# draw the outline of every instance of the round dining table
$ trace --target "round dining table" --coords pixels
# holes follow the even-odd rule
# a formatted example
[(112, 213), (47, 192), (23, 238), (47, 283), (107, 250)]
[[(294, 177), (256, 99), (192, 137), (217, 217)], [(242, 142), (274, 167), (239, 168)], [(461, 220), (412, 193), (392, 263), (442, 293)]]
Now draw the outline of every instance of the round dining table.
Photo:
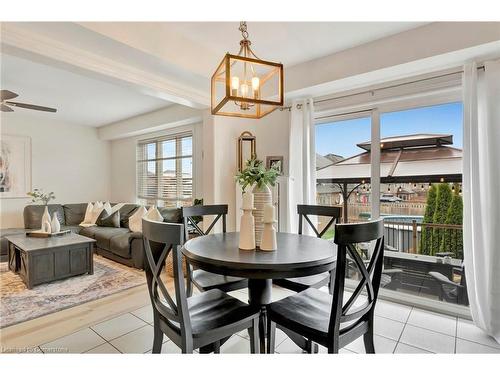
[(239, 232), (234, 232), (211, 234), (194, 238), (185, 243), (182, 252), (190, 264), (200, 269), (222, 275), (248, 278), (248, 286), (249, 304), (256, 305), (261, 309), (261, 314), (259, 327), (261, 351), (264, 352), (266, 333), (266, 307), (271, 301), (273, 279), (293, 278), (309, 276), (329, 271), (335, 268), (336, 250), (336, 245), (330, 241), (311, 236), (288, 233), (277, 233), (277, 249), (273, 251), (253, 250), (239, 250)]

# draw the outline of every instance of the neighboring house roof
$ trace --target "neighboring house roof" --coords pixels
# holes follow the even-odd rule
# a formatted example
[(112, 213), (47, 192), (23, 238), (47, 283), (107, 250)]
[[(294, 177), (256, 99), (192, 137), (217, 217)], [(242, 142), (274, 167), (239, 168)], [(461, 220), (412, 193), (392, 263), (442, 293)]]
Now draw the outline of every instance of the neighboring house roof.
[(325, 168), (345, 159), (342, 156), (330, 153), (326, 155), (324, 155), (316, 154), (316, 170), (319, 170)]
[[(432, 181), (446, 177), (447, 182), (461, 179), (462, 167), (462, 149), (441, 145), (452, 141), (452, 135), (415, 134), (398, 137), (383, 138), (380, 143), (385, 145), (381, 150), (380, 170), (381, 182), (402, 181)], [(363, 179), (369, 180), (371, 167), (370, 163), (371, 159), (370, 151), (366, 151), (317, 171), (317, 182), (357, 182)], [(370, 150), (370, 144), (365, 142), (357, 146)], [(397, 148), (392, 148), (396, 144), (401, 145)], [(387, 143), (391, 146), (386, 148)]]
[(324, 168), (330, 165), (335, 164), (328, 158), (326, 158), (326, 157), (319, 154), (316, 154), (316, 170)]
[(339, 155), (333, 154), (334, 153), (330, 153), (324, 156), (324, 157), (330, 160), (334, 163), (336, 163), (345, 159), (345, 158)]

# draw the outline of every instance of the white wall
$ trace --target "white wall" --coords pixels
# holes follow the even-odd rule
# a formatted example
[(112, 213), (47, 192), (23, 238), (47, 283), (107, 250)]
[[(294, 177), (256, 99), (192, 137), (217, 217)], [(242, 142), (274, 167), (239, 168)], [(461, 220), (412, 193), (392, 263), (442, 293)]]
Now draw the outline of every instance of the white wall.
[(136, 149), (137, 141), (141, 139), (176, 133), (190, 128), (194, 129), (194, 193), (196, 198), (203, 198), (206, 204), (220, 204), (225, 203), (229, 204), (228, 223), (228, 230), (233, 230), (236, 218), (235, 207), (236, 203), (235, 182), (234, 178), (237, 168), (236, 156), (237, 150), (237, 139), (243, 131), (249, 131), (257, 137), (257, 156), (263, 160), (269, 155), (284, 155), (285, 172), (287, 174), (289, 111), (276, 111), (260, 120), (253, 120), (210, 115), (208, 110), (203, 113), (203, 122), (198, 124), (182, 126), (136, 136), (111, 141), (111, 200), (115, 202), (133, 202), (137, 200), (136, 187)]
[(195, 198), (202, 197), (202, 193), (201, 188), (202, 184), (201, 161), (202, 154), (201, 150), (202, 146), (202, 126), (199, 122), (198, 124), (172, 128), (158, 132), (153, 132), (143, 135), (115, 140), (111, 141), (111, 200), (114, 202), (137, 202), (136, 185), (136, 149), (138, 140), (178, 133), (188, 130), (193, 130), (193, 173), (194, 177), (193, 188)]
[(500, 39), (500, 28), (497, 22), (436, 22), (380, 39), (326, 56), (292, 66), (285, 69), (286, 100), (296, 97), (311, 95), (315, 96), (328, 95), (336, 91), (348, 90), (388, 81), (462, 65), (464, 61), (479, 59), (498, 54), (498, 43)]
[(180, 105), (172, 105), (165, 108), (140, 115), (100, 127), (98, 130), (99, 138), (105, 140), (112, 140), (137, 136), (147, 134), (190, 124), (201, 122), (202, 118), (202, 111)]
[[(38, 117), (34, 114), (27, 114), (22, 110), (17, 110), (13, 113), (1, 113), (1, 134), (26, 135), (31, 137), (32, 147), (32, 188), (40, 188), (47, 192), (54, 191), (56, 198), (55, 203), (76, 203), (94, 200), (110, 200), (110, 146), (108, 141), (103, 141), (99, 139), (95, 128), (69, 124)], [(25, 205), (30, 202), (29, 198), (16, 198), (14, 199), (1, 199), (1, 228), (24, 227), (22, 213)]]
[(203, 192), (206, 204), (229, 204), (228, 217), (228, 231), (234, 230), (237, 216), (236, 209), (236, 194), (234, 177), (237, 172), (237, 139), (243, 131), (249, 131), (256, 136), (257, 152), (257, 157), (265, 161), (266, 156), (284, 155), (285, 174), (287, 175), (288, 157), (289, 112), (278, 110), (259, 120), (206, 115), (204, 119), (203, 129), (204, 135), (204, 155), (203, 172), (204, 176)]

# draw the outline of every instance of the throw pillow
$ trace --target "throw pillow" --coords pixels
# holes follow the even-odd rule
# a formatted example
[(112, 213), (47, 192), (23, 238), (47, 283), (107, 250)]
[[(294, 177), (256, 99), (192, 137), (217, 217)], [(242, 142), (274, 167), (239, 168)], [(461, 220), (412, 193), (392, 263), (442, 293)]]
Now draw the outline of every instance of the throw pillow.
[(114, 213), (108, 214), (108, 212), (104, 209), (103, 209), (97, 220), (96, 224), (99, 226), (106, 227), (110, 227), (119, 228), (120, 226), (120, 215), (119, 211), (115, 211)]
[(104, 206), (102, 202), (96, 201), (98, 202), (95, 202), (92, 212), (92, 218), (90, 222), (90, 224), (96, 224), (97, 219), (104, 209)]
[(135, 232), (142, 232), (142, 220), (145, 215), (146, 215), (147, 211), (143, 206), (140, 206), (135, 212), (134, 214), (129, 217), (128, 224), (130, 231)]
[(92, 211), (94, 207), (93, 203), (91, 202), (89, 202), (87, 206), (85, 214), (84, 219), (81, 224), (90, 224), (92, 219)]
[(119, 210), (120, 212), (120, 226), (124, 228), (129, 228), (129, 220), (132, 215), (137, 211), (140, 206), (133, 204), (127, 203)]
[(180, 208), (162, 207), (163, 208), (158, 208), (158, 210), (162, 216), (164, 220), (164, 222), (175, 223), (182, 223), (182, 212)]
[(114, 212), (119, 210), (126, 204), (124, 203), (119, 203), (115, 204), (115, 205), (111, 207), (110, 213), (114, 213)]
[(163, 222), (164, 218), (156, 207), (157, 206), (151, 206), (145, 216), (148, 220), (158, 222)]
[(103, 205), (104, 210), (109, 214), (111, 214), (113, 212), (112, 209), (110, 202), (108, 201), (109, 202), (105, 202)]

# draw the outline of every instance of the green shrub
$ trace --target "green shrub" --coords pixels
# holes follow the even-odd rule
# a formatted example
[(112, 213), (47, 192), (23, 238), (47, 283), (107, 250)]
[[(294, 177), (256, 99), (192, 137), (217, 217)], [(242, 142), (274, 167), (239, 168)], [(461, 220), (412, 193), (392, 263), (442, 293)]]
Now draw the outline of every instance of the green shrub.
[[(463, 242), (462, 231), (453, 229), (444, 229), (444, 234), (441, 241), (440, 250), (442, 252), (450, 252), (454, 253), (454, 258), (463, 259)], [(445, 223), (446, 224), (462, 225), (463, 221), (463, 204), (462, 197), (457, 192), (458, 189), (455, 186), (455, 193), (452, 198), (451, 203), (447, 212)]]
[[(437, 192), (435, 212), (434, 211), (433, 222), (435, 224), (444, 224), (446, 220), (447, 216), (448, 210), (450, 206), (452, 198), (452, 193), (451, 189), (448, 184), (444, 183), (438, 184)], [(439, 251), (441, 243), (443, 239), (445, 232), (442, 228), (433, 228), (432, 239), (432, 247), (430, 250), (430, 255), (435, 255), (435, 253)]]
[[(423, 219), (423, 223), (432, 223), (436, 205), (436, 198), (437, 190), (435, 185), (432, 185), (428, 192), (427, 197), (425, 213)], [(428, 255), (431, 251), (432, 245), (432, 229), (423, 226), (421, 231), (420, 246), (420, 253)]]

